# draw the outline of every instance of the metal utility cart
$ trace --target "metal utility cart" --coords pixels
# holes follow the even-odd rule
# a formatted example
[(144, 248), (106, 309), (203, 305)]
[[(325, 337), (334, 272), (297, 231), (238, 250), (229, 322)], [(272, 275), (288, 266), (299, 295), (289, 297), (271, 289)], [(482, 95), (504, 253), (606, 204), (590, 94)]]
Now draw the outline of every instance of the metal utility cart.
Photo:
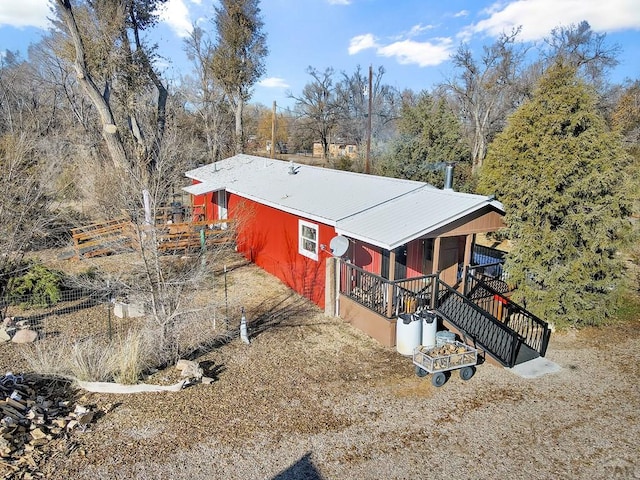
[(465, 381), (469, 380), (475, 373), (475, 366), (477, 363), (477, 350), (459, 341), (454, 341), (445, 343), (441, 346), (431, 347), (419, 346), (414, 349), (413, 356), (413, 362), (415, 366), (417, 376), (423, 377), (430, 373), (432, 374), (432, 384), (437, 387), (442, 386), (446, 381), (446, 377), (445, 372), (458, 369), (460, 377)]

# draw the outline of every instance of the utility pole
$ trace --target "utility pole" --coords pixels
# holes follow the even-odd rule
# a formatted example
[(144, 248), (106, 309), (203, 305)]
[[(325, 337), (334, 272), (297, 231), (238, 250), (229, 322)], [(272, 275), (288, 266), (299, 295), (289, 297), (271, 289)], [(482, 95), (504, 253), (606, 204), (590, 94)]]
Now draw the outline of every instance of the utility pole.
[(276, 121), (276, 101), (273, 101), (272, 114), (272, 124), (271, 141), (271, 145), (270, 156), (273, 160), (275, 153), (275, 143)]
[(368, 107), (367, 130), (367, 141), (366, 148), (365, 169), (365, 173), (368, 174), (370, 173), (370, 159), (371, 139), (372, 119), (371, 121), (372, 111), (372, 67), (371, 64), (369, 68), (368, 101)]

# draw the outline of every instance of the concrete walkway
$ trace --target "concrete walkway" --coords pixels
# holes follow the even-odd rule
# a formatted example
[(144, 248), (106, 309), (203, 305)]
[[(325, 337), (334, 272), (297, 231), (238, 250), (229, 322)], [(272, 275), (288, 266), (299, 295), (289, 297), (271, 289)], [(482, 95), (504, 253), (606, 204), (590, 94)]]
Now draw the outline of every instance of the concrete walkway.
[(543, 357), (538, 357), (536, 358), (516, 365), (512, 368), (505, 368), (509, 371), (524, 378), (537, 378), (547, 374), (558, 373), (562, 368), (561, 366)]

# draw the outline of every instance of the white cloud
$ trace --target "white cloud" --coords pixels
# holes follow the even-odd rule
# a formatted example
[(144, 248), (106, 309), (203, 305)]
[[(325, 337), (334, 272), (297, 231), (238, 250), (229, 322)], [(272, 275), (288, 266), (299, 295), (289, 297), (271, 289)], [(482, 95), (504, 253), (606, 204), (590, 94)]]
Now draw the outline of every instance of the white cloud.
[(262, 87), (271, 88), (289, 88), (289, 86), (284, 79), (277, 77), (270, 77), (262, 80), (257, 84)]
[[(166, 23), (174, 32), (178, 36), (182, 38), (189, 36), (192, 30), (192, 24), (188, 7), (183, 0), (169, 0), (162, 8), (159, 12), (160, 20)], [(199, 3), (192, 0), (192, 3)]]
[(452, 40), (448, 38), (437, 39), (433, 42), (418, 42), (410, 40), (399, 41), (385, 46), (380, 47), (376, 50), (378, 54), (385, 57), (394, 57), (401, 64), (416, 64), (421, 67), (434, 66), (438, 65), (448, 60), (452, 52)]
[(433, 29), (435, 27), (432, 25), (425, 25), (419, 24), (414, 26), (413, 26), (410, 30), (407, 35), (411, 37), (417, 36), (426, 31)]
[(533, 41), (548, 37), (552, 29), (559, 26), (568, 26), (586, 20), (595, 32), (611, 32), (628, 29), (640, 29), (640, 7), (637, 0), (608, 0), (604, 2), (596, 0), (517, 0), (505, 5), (501, 3), (495, 3), (487, 11), (489, 17), (475, 24), (468, 27), (462, 32), (462, 36), (466, 36), (476, 33), (483, 33), (495, 37), (504, 32), (509, 33), (514, 28), (522, 26), (522, 31), (518, 38), (525, 41)]
[(467, 10), (461, 10), (453, 15), (454, 18), (464, 17), (468, 16), (470, 12)]
[(362, 34), (364, 35), (359, 35), (352, 38), (349, 45), (348, 50), (349, 55), (354, 55), (364, 50), (372, 48), (376, 48), (378, 46), (375, 37), (371, 34)]
[(50, 4), (50, 0), (3, 0), (0, 4), (0, 26), (6, 25), (16, 27), (35, 27), (44, 29), (48, 28), (49, 24), (47, 17), (51, 15)]
[(351, 0), (328, 0), (328, 3), (331, 5), (349, 5), (351, 4)]

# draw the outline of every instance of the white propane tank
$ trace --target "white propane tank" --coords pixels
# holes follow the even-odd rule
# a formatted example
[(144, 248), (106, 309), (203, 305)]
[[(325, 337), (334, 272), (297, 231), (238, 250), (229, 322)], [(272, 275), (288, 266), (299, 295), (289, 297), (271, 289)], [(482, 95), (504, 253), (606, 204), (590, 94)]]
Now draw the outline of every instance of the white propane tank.
[(438, 323), (438, 318), (436, 312), (431, 310), (426, 310), (421, 313), (422, 323), (422, 345), (426, 347), (436, 347), (436, 335)]
[(399, 354), (406, 355), (413, 355), (413, 352), (416, 347), (420, 346), (422, 323), (420, 318), (418, 315), (408, 314), (400, 314), (396, 322), (396, 347)]

